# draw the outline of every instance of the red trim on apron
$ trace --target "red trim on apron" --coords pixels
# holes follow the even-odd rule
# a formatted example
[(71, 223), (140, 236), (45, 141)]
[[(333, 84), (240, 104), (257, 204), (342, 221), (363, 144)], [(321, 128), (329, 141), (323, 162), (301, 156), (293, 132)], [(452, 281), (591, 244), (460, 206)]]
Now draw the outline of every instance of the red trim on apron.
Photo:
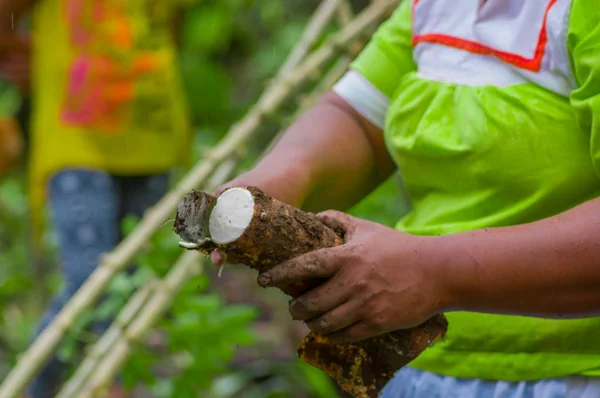
[(557, 0), (549, 0), (548, 4), (545, 9), (544, 18), (538, 38), (538, 41), (534, 53), (533, 58), (526, 58), (517, 54), (499, 50), (477, 42), (449, 35), (433, 33), (414, 36), (414, 9), (420, 0), (413, 0), (412, 10), (413, 18), (413, 32), (412, 45), (415, 46), (421, 42), (427, 42), (439, 44), (464, 50), (472, 53), (484, 55), (493, 55), (505, 62), (526, 70), (537, 72), (540, 70), (547, 42), (547, 38), (546, 25), (548, 13)]

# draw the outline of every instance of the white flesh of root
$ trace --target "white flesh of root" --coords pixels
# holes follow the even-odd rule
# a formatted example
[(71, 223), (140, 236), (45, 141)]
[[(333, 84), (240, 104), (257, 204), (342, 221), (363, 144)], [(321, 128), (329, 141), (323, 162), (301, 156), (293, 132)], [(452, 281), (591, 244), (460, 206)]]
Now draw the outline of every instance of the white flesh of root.
[(179, 245), (180, 247), (191, 250), (198, 249), (199, 247), (200, 246), (196, 243), (181, 241), (180, 240)]
[(255, 202), (253, 196), (247, 189), (241, 188), (230, 188), (222, 193), (218, 198), (216, 204), (211, 213), (209, 221), (209, 230), (212, 241), (218, 244), (227, 244), (232, 242), (239, 238), (244, 232), (252, 220), (254, 213), (254, 208)]

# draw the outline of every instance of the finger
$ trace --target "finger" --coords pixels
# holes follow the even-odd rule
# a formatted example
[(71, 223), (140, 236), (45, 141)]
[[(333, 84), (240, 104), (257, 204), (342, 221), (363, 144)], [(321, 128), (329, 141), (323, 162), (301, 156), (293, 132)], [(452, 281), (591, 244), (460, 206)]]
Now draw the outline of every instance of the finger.
[[(332, 278), (330, 280), (292, 300), (289, 307), (289, 311), (293, 319), (305, 321), (316, 318), (335, 309), (346, 302), (352, 295), (344, 285), (343, 282), (338, 281), (339, 278)], [(347, 286), (350, 284), (344, 284)]]
[(316, 318), (311, 319), (310, 321), (306, 322), (307, 326), (314, 332), (323, 335), (328, 335), (348, 327), (360, 320), (358, 314), (358, 308), (359, 306), (356, 300), (348, 300), (332, 310)]
[(350, 238), (352, 232), (354, 231), (356, 222), (354, 218), (349, 215), (345, 213), (333, 210), (329, 210), (319, 213), (316, 215), (322, 223), (336, 231), (346, 239)]
[(334, 275), (339, 269), (343, 260), (346, 256), (343, 254), (344, 246), (338, 246), (338, 247), (322, 249), (298, 256), (279, 265), (259, 275), (258, 283), (264, 287), (270, 286), (281, 287), (308, 280), (318, 278), (328, 278)]
[(213, 193), (213, 196), (218, 197), (226, 190), (234, 186), (235, 183), (231, 182), (217, 188)]
[(376, 336), (377, 332), (372, 329), (369, 325), (362, 321), (359, 321), (343, 329), (327, 335), (327, 339), (333, 344), (346, 344), (353, 343), (367, 339)]
[(211, 260), (213, 264), (219, 266), (226, 262), (227, 258), (226, 254), (217, 249), (216, 249), (211, 252)]
[(219, 266), (225, 263), (226, 262), (230, 264), (237, 264), (239, 263), (239, 259), (235, 256), (230, 254), (228, 254), (219, 249), (216, 249), (211, 252), (211, 261), (212, 261), (214, 265), (218, 265)]
[(217, 197), (221, 195), (224, 191), (230, 188), (237, 187), (244, 187), (248, 184), (245, 183), (245, 179), (244, 175), (241, 175), (226, 183), (220, 186), (213, 192), (213, 196)]

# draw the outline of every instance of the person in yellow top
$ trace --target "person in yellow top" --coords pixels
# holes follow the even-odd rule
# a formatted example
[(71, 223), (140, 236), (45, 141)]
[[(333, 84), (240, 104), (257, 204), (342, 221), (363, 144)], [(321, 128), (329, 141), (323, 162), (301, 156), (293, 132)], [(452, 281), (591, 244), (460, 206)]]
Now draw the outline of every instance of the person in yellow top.
[[(183, 1), (117, 0), (40, 0), (33, 3), (20, 0), (0, 0), (0, 37), (11, 36), (12, 20), (32, 6), (32, 71), (33, 111), (30, 156), (30, 190), (36, 234), (41, 234), (43, 201), (48, 195), (65, 281), (64, 289), (55, 298), (39, 326), (38, 332), (45, 327), (97, 266), (100, 255), (113, 249), (120, 239), (120, 221), (127, 213), (140, 216), (164, 194), (167, 188), (169, 171), (184, 159), (190, 142), (187, 110), (176, 66), (176, 48), (172, 27)], [(52, 359), (31, 386), (29, 393), (36, 398), (53, 396), (59, 385), (64, 366), (56, 359)]]

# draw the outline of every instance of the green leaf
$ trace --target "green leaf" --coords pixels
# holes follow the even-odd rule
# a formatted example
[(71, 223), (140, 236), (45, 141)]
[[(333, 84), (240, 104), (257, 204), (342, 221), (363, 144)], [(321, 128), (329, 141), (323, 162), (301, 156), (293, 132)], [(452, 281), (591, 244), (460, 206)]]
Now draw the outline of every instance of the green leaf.
[(72, 338), (64, 339), (63, 345), (62, 343), (57, 352), (57, 358), (62, 362), (68, 363), (74, 360), (78, 348), (78, 344), (76, 340)]
[(328, 398), (337, 396), (336, 390), (330, 378), (322, 371), (302, 361), (297, 361), (298, 368), (305, 378), (310, 388), (314, 394), (314, 398)]
[(157, 357), (142, 349), (143, 350), (138, 350), (128, 359), (123, 368), (122, 375), (123, 383), (125, 388), (130, 389), (134, 388), (139, 382), (143, 383), (147, 385), (152, 385), (156, 382), (156, 378), (152, 371), (152, 367), (157, 361)]
[(128, 214), (122, 219), (121, 224), (121, 228), (122, 234), (123, 236), (127, 236), (131, 234), (139, 222), (139, 218), (136, 216), (132, 214)]
[(216, 62), (204, 56), (189, 54), (180, 58), (180, 65), (186, 96), (190, 110), (198, 126), (202, 126), (208, 124), (219, 124), (223, 122), (227, 122), (227, 114), (230, 104), (230, 93), (231, 85), (230, 78)]
[(257, 337), (254, 332), (248, 329), (236, 328), (228, 334), (228, 339), (230, 339), (232, 343), (234, 343), (240, 346), (249, 346), (253, 344), (257, 341)]
[(220, 314), (220, 321), (227, 325), (229, 327), (241, 327), (246, 325), (257, 318), (258, 314), (258, 310), (256, 308), (245, 305), (231, 305), (224, 307)]
[(111, 296), (101, 302), (94, 311), (94, 320), (108, 320), (114, 317), (118, 314), (125, 304), (125, 299), (121, 297)]
[(153, 386), (152, 391), (155, 395), (161, 398), (176, 397), (173, 395), (174, 391), (174, 380), (170, 379), (161, 379), (156, 382)]
[(182, 306), (189, 310), (193, 311), (197, 314), (204, 314), (216, 311), (221, 308), (223, 304), (222, 300), (219, 296), (215, 295), (204, 295), (202, 296), (189, 297)]
[(131, 279), (124, 273), (118, 273), (113, 279), (108, 288), (109, 292), (116, 295), (125, 296), (131, 294), (135, 288), (135, 285)]
[(12, 117), (18, 110), (21, 104), (22, 99), (18, 89), (12, 84), (6, 80), (0, 77), (0, 117), (6, 118), (7, 117)]
[(205, 275), (201, 274), (193, 277), (187, 282), (180, 291), (179, 297), (184, 297), (188, 295), (195, 295), (200, 293), (204, 291), (209, 285), (209, 278)]

